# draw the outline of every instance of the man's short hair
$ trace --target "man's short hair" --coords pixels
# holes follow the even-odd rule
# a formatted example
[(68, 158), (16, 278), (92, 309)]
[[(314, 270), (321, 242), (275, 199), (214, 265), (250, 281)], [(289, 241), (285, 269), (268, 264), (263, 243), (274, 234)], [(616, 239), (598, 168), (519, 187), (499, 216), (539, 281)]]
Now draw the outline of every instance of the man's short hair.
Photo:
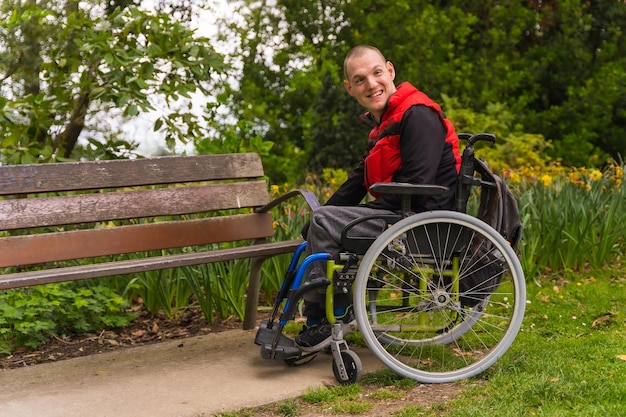
[(359, 57), (363, 55), (369, 51), (373, 51), (379, 55), (382, 58), (383, 62), (386, 62), (386, 59), (379, 49), (373, 46), (369, 45), (358, 45), (350, 49), (350, 50), (346, 55), (343, 66), (345, 79), (348, 79), (347, 68), (347, 64), (349, 60), (354, 57)]

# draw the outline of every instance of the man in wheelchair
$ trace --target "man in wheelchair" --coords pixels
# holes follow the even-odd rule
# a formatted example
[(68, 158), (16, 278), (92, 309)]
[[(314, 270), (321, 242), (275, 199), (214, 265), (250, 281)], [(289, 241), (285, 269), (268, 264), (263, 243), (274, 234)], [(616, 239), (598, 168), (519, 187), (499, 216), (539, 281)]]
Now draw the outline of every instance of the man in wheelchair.
[[(341, 251), (342, 229), (353, 220), (373, 215), (397, 216), (402, 210), (402, 201), (399, 195), (377, 193), (369, 187), (374, 184), (391, 182), (445, 186), (448, 191), (435, 195), (415, 195), (411, 197), (409, 210), (414, 213), (435, 210), (453, 210), (461, 159), (459, 152), (459, 140), (452, 122), (446, 118), (439, 105), (409, 83), (403, 82), (396, 86), (394, 65), (374, 46), (360, 45), (351, 49), (344, 59), (345, 89), (368, 111), (360, 118), (371, 126), (365, 155), (347, 179), (322, 207), (316, 210), (302, 233), (307, 241), (306, 254), (323, 253), (334, 255)], [(296, 344), (305, 352), (319, 351), (328, 347), (332, 337), (332, 328), (326, 319), (324, 290), (313, 290), (304, 294), (304, 315), (308, 318), (305, 327), (295, 339)], [(351, 308), (352, 297), (349, 291), (336, 291), (334, 305), (336, 318), (346, 323), (355, 320)], [(359, 235), (377, 237), (385, 226), (379, 220), (359, 223), (355, 228)], [(324, 268), (315, 264), (308, 273), (307, 282), (326, 275)], [(368, 193), (375, 199), (362, 203)]]

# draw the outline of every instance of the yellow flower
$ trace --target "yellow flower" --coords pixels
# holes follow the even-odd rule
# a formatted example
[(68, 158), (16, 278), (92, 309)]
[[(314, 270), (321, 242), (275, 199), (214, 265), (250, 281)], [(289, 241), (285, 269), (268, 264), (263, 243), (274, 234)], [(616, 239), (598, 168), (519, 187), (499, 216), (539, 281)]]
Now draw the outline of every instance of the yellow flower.
[(521, 177), (518, 173), (511, 171), (509, 173), (509, 180), (513, 183), (520, 183), (521, 181)]
[(548, 174), (543, 174), (540, 179), (544, 186), (549, 186), (552, 181), (552, 177)]
[(568, 175), (570, 182), (575, 183), (581, 182), (577, 171), (571, 171)]
[(601, 177), (602, 179), (602, 172), (597, 169), (591, 169), (588, 175), (589, 175), (589, 178), (593, 181), (598, 181)]

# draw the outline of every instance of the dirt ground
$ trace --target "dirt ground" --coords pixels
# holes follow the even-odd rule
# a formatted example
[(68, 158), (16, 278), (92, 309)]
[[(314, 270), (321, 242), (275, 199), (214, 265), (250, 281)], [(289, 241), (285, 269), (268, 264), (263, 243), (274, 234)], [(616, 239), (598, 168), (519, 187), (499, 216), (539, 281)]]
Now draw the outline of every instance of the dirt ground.
[[(299, 417), (318, 417), (322, 415), (331, 415), (335, 417), (379, 417), (400, 415), (405, 416), (418, 416), (419, 410), (425, 410), (431, 408), (435, 408), (441, 412), (445, 411), (446, 402), (458, 396), (466, 385), (450, 383), (451, 384), (420, 384), (413, 388), (400, 390), (393, 387), (382, 387), (364, 386), (356, 402), (369, 404), (371, 409), (361, 412), (339, 412), (334, 404), (310, 404), (298, 399), (296, 400), (297, 413), (292, 415)], [(283, 417), (288, 414), (280, 411), (281, 404), (271, 404), (252, 410), (249, 414), (243, 411), (240, 416), (269, 417)], [(390, 399), (381, 399), (377, 394), (382, 390), (390, 391), (400, 395)], [(406, 411), (407, 407), (414, 407), (411, 412), (400, 414), (402, 410)], [(342, 403), (339, 408), (345, 408), (346, 404)]]
[(188, 310), (182, 313), (175, 319), (169, 319), (162, 315), (152, 317), (145, 309), (137, 308), (135, 312), (139, 315), (129, 326), (114, 330), (107, 330), (97, 334), (89, 333), (68, 336), (61, 338), (55, 337), (45, 344), (35, 349), (21, 349), (8, 356), (0, 357), (0, 369), (8, 369), (67, 359), (132, 347), (155, 343), (166, 340), (179, 339), (228, 330), (241, 328), (241, 322), (236, 319), (217, 320), (214, 324), (209, 324), (199, 310)]
[[(144, 310), (139, 309), (137, 318), (128, 326), (121, 329), (104, 331), (98, 334), (87, 334), (70, 336), (63, 338), (55, 338), (36, 349), (22, 349), (9, 356), (0, 357), (0, 370), (29, 366), (133, 347), (175, 339), (184, 339), (189, 337), (241, 328), (241, 322), (237, 319), (218, 320), (213, 324), (209, 324), (199, 310), (188, 310), (175, 319), (168, 319), (163, 316), (153, 317)], [(417, 384), (412, 388), (399, 390), (393, 387), (382, 388), (364, 385), (358, 399), (371, 405), (371, 410), (359, 413), (343, 414), (329, 405), (314, 405), (295, 399), (299, 417), (309, 417), (322, 415), (377, 417), (390, 416), (408, 406), (419, 406), (427, 409), (434, 406), (445, 410), (445, 403), (459, 394), (468, 385), (465, 383), (453, 383), (449, 384)], [(264, 417), (285, 416), (279, 409), (280, 404), (269, 404), (251, 411), (242, 412), (242, 416), (255, 416)], [(373, 393), (382, 389), (394, 392), (392, 399), (383, 399)]]

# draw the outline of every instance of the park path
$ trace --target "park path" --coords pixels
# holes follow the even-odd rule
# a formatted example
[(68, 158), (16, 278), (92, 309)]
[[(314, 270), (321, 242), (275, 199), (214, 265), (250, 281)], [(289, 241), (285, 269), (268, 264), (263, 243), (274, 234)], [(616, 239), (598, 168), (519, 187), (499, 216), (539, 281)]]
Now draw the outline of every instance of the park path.
[[(253, 343), (255, 331), (232, 330), (224, 332), (168, 341), (110, 352), (21, 368), (0, 371), (0, 417), (189, 417), (210, 416), (216, 413), (271, 403), (300, 395), (310, 388), (336, 383), (332, 370), (332, 356), (323, 354), (307, 365), (299, 367), (288, 367), (281, 363), (262, 359), (258, 347)], [(381, 368), (382, 364), (365, 348), (356, 348), (366, 373)]]

